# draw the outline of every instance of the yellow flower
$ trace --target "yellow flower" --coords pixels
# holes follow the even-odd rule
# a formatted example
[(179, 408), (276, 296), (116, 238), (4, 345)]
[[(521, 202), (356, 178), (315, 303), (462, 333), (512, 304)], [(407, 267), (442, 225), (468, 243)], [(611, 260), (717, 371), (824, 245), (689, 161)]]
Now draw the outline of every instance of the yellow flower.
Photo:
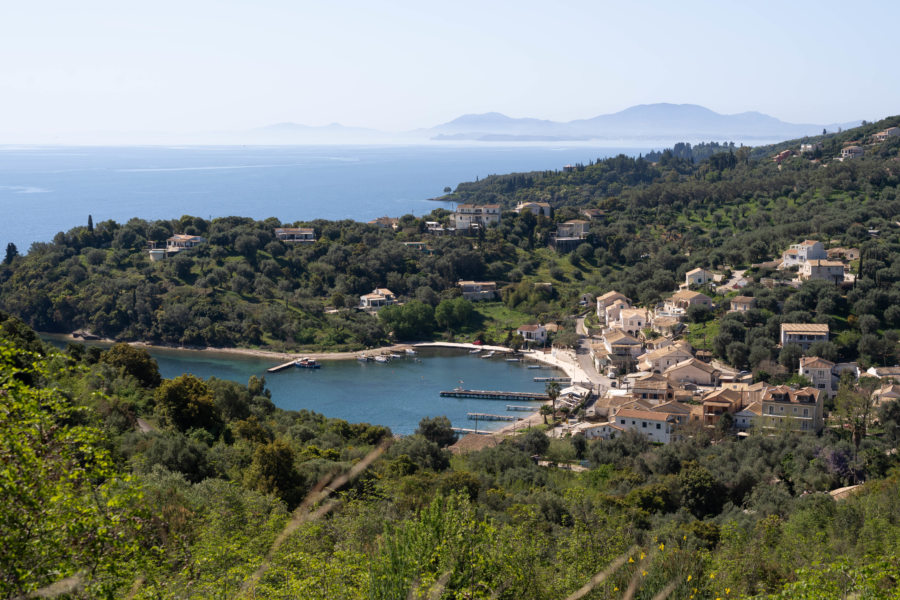
[(683, 537), (683, 540), (686, 541), (686, 533)]
[(727, 596), (730, 592), (730, 588), (725, 588), (725, 592)]
[(715, 578), (715, 574), (713, 573), (710, 574), (710, 579), (714, 579)]
[(662, 551), (664, 551), (665, 545), (666, 544), (662, 543), (659, 546), (659, 550)]
[(642, 576), (646, 576), (647, 575), (647, 571), (646, 570), (642, 570)]
[(614, 590), (612, 591), (618, 591), (619, 589), (618, 587), (614, 587)]
[(628, 561), (629, 563), (633, 563), (634, 561), (635, 560), (631, 557), (629, 557)]
[(687, 580), (688, 582), (692, 580), (692, 575), (689, 574), (687, 578)]
[(642, 551), (640, 554), (640, 560), (643, 560), (645, 557), (646, 556), (644, 552)]

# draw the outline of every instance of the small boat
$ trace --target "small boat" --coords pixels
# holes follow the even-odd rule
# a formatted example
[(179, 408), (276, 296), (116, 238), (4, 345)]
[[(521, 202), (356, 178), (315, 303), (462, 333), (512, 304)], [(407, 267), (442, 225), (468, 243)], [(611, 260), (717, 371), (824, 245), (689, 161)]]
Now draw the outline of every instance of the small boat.
[(390, 362), (390, 358), (386, 356), (380, 355), (374, 357), (375, 362), (382, 363), (386, 363)]
[(357, 360), (361, 362), (368, 362), (372, 360), (373, 359), (369, 356), (365, 355), (359, 355), (358, 357), (357, 355)]
[(389, 353), (391, 354), (387, 355), (390, 359), (397, 359), (402, 358), (403, 355), (395, 353)]
[(314, 369), (318, 369), (322, 366), (314, 359), (305, 357), (296, 361), (295, 364), (298, 368)]
[(472, 350), (471, 350), (467, 353), (472, 354), (479, 354), (482, 350), (481, 348), (477, 348)]
[(483, 359), (487, 359), (492, 358), (495, 354), (494, 350), (487, 353), (489, 354), (487, 354), (480, 357)]
[(516, 363), (521, 362), (521, 359), (519, 358), (508, 358), (507, 357), (506, 362)]
[(409, 356), (413, 356), (417, 354), (417, 353), (414, 349), (410, 348), (406, 348), (408, 349), (405, 349), (405, 354)]
[(527, 368), (530, 369), (539, 369), (543, 367), (540, 365), (528, 365)]

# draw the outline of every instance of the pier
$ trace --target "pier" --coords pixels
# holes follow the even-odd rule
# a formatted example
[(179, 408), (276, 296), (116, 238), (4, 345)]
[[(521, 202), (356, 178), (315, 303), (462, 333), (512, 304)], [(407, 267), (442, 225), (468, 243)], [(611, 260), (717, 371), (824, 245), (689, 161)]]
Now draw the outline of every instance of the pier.
[(440, 391), (440, 397), (447, 397), (514, 401), (538, 401), (542, 402), (549, 401), (550, 397), (546, 394), (542, 393), (518, 392), (474, 390), (468, 390), (459, 388), (449, 391)]
[(286, 363), (275, 366), (268, 369), (267, 370), (268, 373), (275, 373), (294, 366), (296, 362), (296, 359), (292, 359), (292, 360)]
[(498, 421), (512, 421), (521, 420), (521, 418), (509, 415), (503, 415), (484, 413), (467, 413), (467, 417), (469, 420)]
[(519, 405), (512, 405), (508, 404), (505, 409), (508, 411), (520, 411), (535, 412), (536, 408), (535, 406)]
[(490, 435), (496, 432), (485, 430), (480, 430), (469, 428), (452, 427), (452, 429), (455, 433), (464, 434), (468, 434), (472, 433), (482, 435)]
[(567, 377), (555, 376), (549, 376), (545, 377), (534, 377), (532, 381), (539, 382), (549, 382), (570, 383), (572, 378)]

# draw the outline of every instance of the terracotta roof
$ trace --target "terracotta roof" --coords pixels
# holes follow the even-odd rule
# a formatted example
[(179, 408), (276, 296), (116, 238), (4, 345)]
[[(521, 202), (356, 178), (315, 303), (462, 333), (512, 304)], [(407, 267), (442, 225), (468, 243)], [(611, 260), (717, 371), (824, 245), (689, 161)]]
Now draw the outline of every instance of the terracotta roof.
[(611, 300), (620, 297), (627, 300), (627, 297), (617, 291), (613, 290), (602, 295), (597, 299), (600, 301)]
[(669, 367), (665, 371), (666, 374), (676, 369), (692, 366), (710, 374), (719, 373), (719, 370), (704, 362), (692, 357)]
[(830, 369), (834, 367), (835, 363), (819, 357), (801, 357), (799, 363), (801, 367), (816, 368), (826, 368)]
[(808, 262), (806, 263), (812, 266), (829, 267), (829, 266), (836, 267), (844, 267), (843, 263), (839, 261), (834, 261), (822, 259), (814, 259), (806, 261)]
[(604, 335), (604, 338), (609, 345), (616, 344), (628, 344), (632, 345), (637, 344), (641, 344), (639, 340), (621, 330), (617, 329)]
[(691, 410), (690, 405), (686, 405), (675, 401), (669, 401), (658, 405), (651, 408), (651, 411), (656, 412), (660, 412), (669, 414), (686, 415), (690, 414)]
[(746, 296), (736, 296), (731, 299), (731, 303), (741, 303), (746, 304), (755, 303), (756, 299), (754, 297)]
[(758, 402), (754, 401), (746, 407), (737, 414), (748, 412), (758, 416), (762, 415), (762, 405)]
[(704, 298), (709, 301), (712, 301), (709, 297), (704, 294), (695, 291), (687, 290), (682, 290), (673, 294), (669, 299), (676, 300), (691, 300), (697, 298)]
[(686, 272), (686, 275), (689, 275), (702, 272), (708, 272), (707, 270), (699, 267), (698, 267)]
[[(779, 402), (802, 403), (810, 403), (810, 401), (802, 399), (812, 396), (812, 403), (817, 402), (819, 395), (819, 390), (809, 387), (797, 389), (791, 388), (787, 386), (778, 386), (767, 389), (763, 396), (763, 402)], [(775, 395), (786, 396), (786, 400), (776, 400)]]
[(536, 324), (526, 324), (528, 325), (523, 325), (518, 328), (518, 331), (528, 331), (533, 332), (538, 331), (541, 327), (542, 329), (542, 325)]
[(648, 410), (622, 409), (616, 413), (617, 420), (619, 418), (629, 418), (659, 421), (667, 421), (673, 418), (672, 416), (665, 413), (658, 413)]
[(827, 324), (813, 324), (791, 323), (781, 323), (781, 329), (783, 332), (794, 333), (822, 333), (826, 334), (829, 332), (829, 328)]

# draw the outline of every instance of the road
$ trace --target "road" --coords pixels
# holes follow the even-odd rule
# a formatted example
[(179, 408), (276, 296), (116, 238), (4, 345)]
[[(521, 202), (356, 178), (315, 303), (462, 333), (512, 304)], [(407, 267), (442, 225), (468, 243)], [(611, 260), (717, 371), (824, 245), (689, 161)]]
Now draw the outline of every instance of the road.
[(732, 277), (726, 282), (716, 288), (721, 291), (727, 291), (733, 289), (735, 284), (744, 276), (745, 270), (736, 270), (732, 272)]
[(587, 374), (594, 386), (598, 387), (601, 394), (605, 392), (610, 386), (610, 379), (597, 371), (591, 358), (590, 353), (590, 345), (592, 341), (584, 324), (584, 316), (576, 319), (576, 333), (581, 337), (578, 348), (576, 350), (576, 356), (580, 367)]

